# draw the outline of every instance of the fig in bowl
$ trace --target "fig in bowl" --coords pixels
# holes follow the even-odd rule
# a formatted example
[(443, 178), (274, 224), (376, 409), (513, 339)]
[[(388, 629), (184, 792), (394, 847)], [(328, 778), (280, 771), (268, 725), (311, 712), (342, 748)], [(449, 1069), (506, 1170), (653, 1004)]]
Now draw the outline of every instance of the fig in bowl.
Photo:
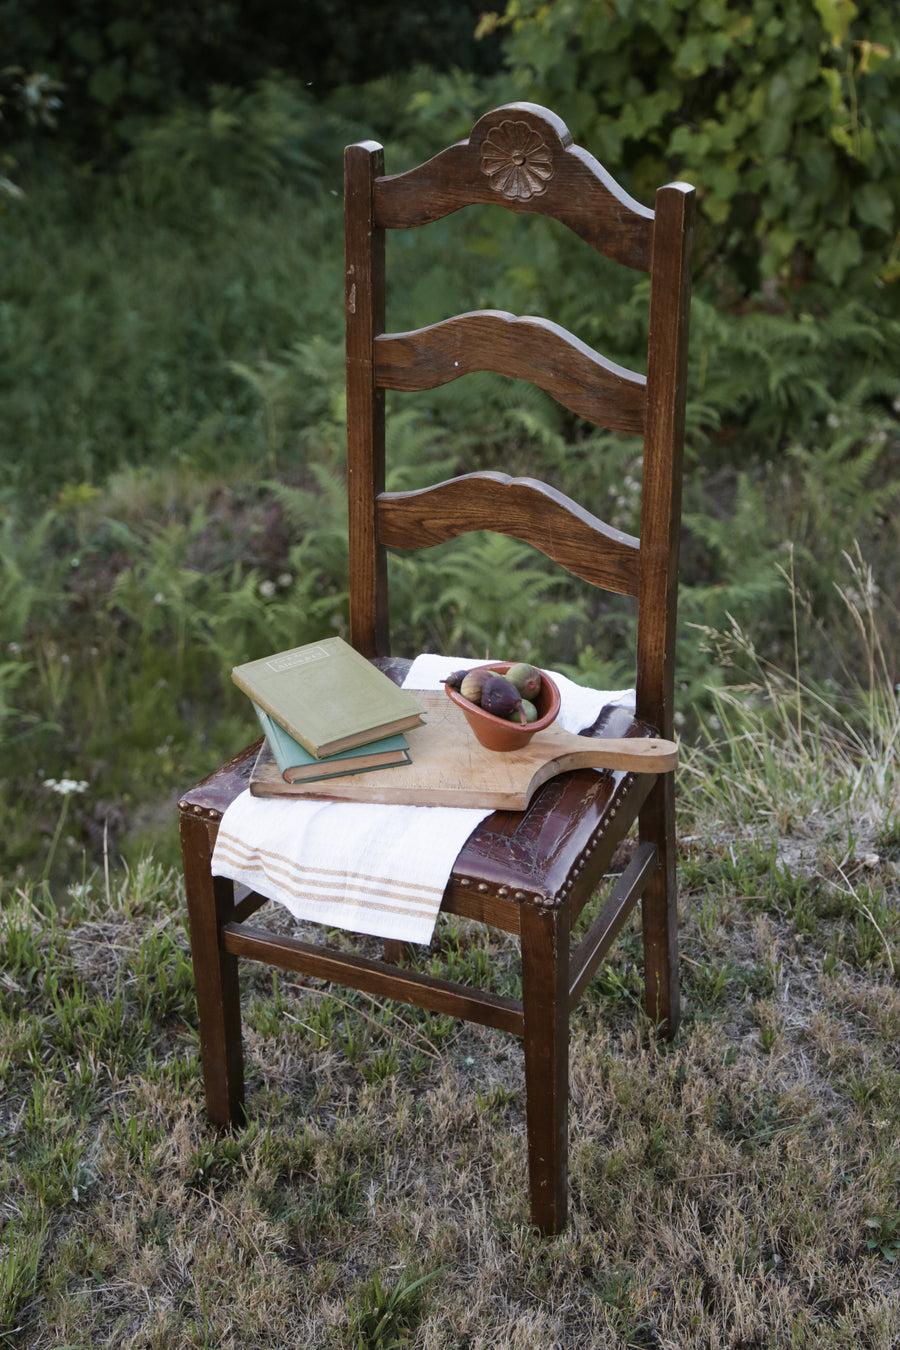
[[(542, 671), (535, 671), (540, 678), (540, 687), (533, 699), (523, 698), (520, 690), (505, 678), (512, 669), (518, 677), (523, 663), (496, 661), (475, 668), (467, 673), (475, 678), (460, 681), (460, 688), (454, 688), (451, 681), (444, 682), (447, 696), (462, 711), (479, 743), (489, 750), (512, 751), (525, 747), (535, 733), (552, 724), (558, 714), (560, 706), (559, 690), (552, 678)], [(463, 685), (467, 692), (475, 692), (478, 702), (464, 695)], [(534, 679), (532, 675), (529, 691), (533, 693)]]

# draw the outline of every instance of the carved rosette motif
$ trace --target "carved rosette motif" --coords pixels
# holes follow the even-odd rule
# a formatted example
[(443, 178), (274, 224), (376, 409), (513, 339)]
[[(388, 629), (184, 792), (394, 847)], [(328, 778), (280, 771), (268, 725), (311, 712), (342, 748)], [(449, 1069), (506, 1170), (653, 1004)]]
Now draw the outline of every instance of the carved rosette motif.
[(494, 190), (511, 199), (525, 201), (543, 193), (553, 174), (553, 163), (551, 153), (542, 137), (526, 121), (502, 121), (502, 123), (490, 131), (483, 144), (481, 166)]

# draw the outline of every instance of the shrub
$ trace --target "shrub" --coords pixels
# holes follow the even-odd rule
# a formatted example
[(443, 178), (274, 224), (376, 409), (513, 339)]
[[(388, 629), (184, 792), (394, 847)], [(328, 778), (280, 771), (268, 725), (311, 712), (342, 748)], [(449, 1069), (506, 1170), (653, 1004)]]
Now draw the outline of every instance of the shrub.
[(613, 168), (623, 168), (632, 191), (640, 198), (674, 175), (697, 183), (700, 209), (699, 268), (720, 286), (725, 278), (737, 294), (753, 294), (763, 285), (786, 289), (808, 280), (873, 288), (900, 278), (900, 240), (898, 236), (900, 121), (893, 94), (898, 69), (893, 7), (885, 0), (816, 0), (815, 5), (787, 5), (771, 0), (733, 7), (724, 0), (564, 0), (549, 6), (541, 0), (509, 0), (502, 22), (508, 29), (505, 51), (524, 95), (556, 108), (576, 138)]

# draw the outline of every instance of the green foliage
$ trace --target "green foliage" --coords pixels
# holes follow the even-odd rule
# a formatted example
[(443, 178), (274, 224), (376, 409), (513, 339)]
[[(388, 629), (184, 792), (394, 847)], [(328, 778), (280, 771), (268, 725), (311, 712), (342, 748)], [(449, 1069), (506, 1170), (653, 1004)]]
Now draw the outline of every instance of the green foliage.
[(385, 74), (405, 71), (419, 63), (439, 72), (461, 69), (484, 75), (497, 67), (502, 56), (497, 38), (475, 36), (481, 9), (480, 0), (429, 0), (428, 4), (375, 0), (363, 6), (352, 0), (303, 0), (287, 9), (277, 0), (267, 0), (253, 11), (248, 38), (261, 46), (267, 41), (267, 49), (259, 54), (271, 66), (286, 68), (313, 84), (319, 95), (344, 85), (359, 85)]
[(401, 649), (475, 653), (498, 659), (513, 651), (521, 660), (537, 659), (540, 651), (546, 652), (563, 624), (572, 619), (572, 602), (565, 592), (565, 583), (551, 573), (529, 547), (500, 534), (466, 536), (462, 541), (426, 554), (392, 558), (392, 602), (398, 615), (397, 634)]
[(193, 214), (216, 210), (216, 190), (228, 189), (271, 201), (290, 183), (293, 190), (307, 194), (318, 191), (324, 181), (338, 183), (343, 145), (350, 139), (349, 127), (315, 109), (310, 93), (297, 84), (270, 77), (247, 91), (214, 85), (204, 107), (186, 105), (142, 127), (136, 135), (128, 176), (141, 200), (151, 207), (163, 203), (170, 214), (183, 211), (188, 192)]
[(884, 414), (900, 396), (900, 322), (879, 315), (862, 301), (836, 293), (827, 308), (799, 306), (793, 314), (749, 307), (736, 314), (697, 296), (692, 311), (689, 441), (713, 468), (716, 456), (710, 444), (720, 432), (724, 445), (718, 457), (727, 458), (727, 442), (739, 431), (748, 429), (747, 446), (756, 459), (774, 460), (788, 438), (806, 439), (812, 432), (820, 443), (838, 427), (861, 436), (877, 429), (864, 423), (874, 413)]
[(866, 1219), (866, 1227), (869, 1233), (866, 1243), (868, 1249), (890, 1263), (896, 1262), (900, 1256), (900, 1212), (893, 1212)]
[(119, 158), (147, 122), (180, 105), (195, 109), (202, 122), (209, 89), (217, 84), (244, 91), (277, 70), (311, 90), (320, 98), (344, 83), (357, 84), (423, 63), (441, 71), (456, 67), (488, 73), (500, 64), (499, 37), (475, 38), (480, 5), (478, 0), (432, 0), (428, 5), (383, 3), (357, 4), (349, 0), (299, 0), (288, 6), (276, 0), (257, 0), (251, 7), (236, 0), (196, 0), (188, 5), (166, 0), (138, 8), (124, 0), (0, 0), (0, 30), (9, 34), (10, 58), (29, 71), (49, 72), (26, 78), (52, 81), (54, 96), (61, 91), (65, 103), (62, 136), (81, 158), (107, 162)]
[(54, 0), (5, 0), (0, 7), (0, 27), (16, 38), (14, 50), (20, 63), (48, 73), (64, 83), (64, 127), (67, 140), (93, 160), (119, 152), (140, 119), (163, 110), (182, 98), (200, 97), (208, 84), (229, 69), (227, 51), (235, 43), (238, 5), (229, 0), (206, 0), (186, 6), (167, 0), (143, 10), (121, 0), (84, 0), (62, 7)]
[[(894, 504), (898, 491), (891, 467), (897, 444), (898, 383), (894, 373), (900, 354), (900, 333), (894, 320), (881, 320), (857, 301), (842, 301), (822, 315), (802, 310), (794, 315), (751, 310), (738, 316), (726, 314), (697, 299), (693, 316), (680, 608), (683, 622), (727, 628), (733, 620), (753, 633), (776, 660), (792, 651), (794, 635), (790, 608), (784, 604), (780, 580), (790, 545), (803, 578), (803, 602), (814, 615), (830, 614), (834, 640), (824, 649), (819, 636), (808, 629), (803, 659), (815, 658), (821, 677), (844, 678), (837, 658), (844, 636), (853, 647), (845, 610), (834, 610), (835, 587), (843, 583), (843, 556), (860, 542), (889, 595), (899, 584)], [(699, 699), (706, 662), (686, 632), (679, 654), (689, 707)], [(900, 659), (900, 646), (889, 631), (884, 634), (893, 659)]]
[[(800, 636), (802, 658), (815, 660), (819, 677), (840, 680), (853, 668), (854, 628), (848, 612), (834, 606), (835, 588), (841, 583), (846, 552), (862, 537), (877, 551), (887, 595), (899, 584), (893, 543), (896, 533), (891, 507), (900, 490), (895, 483), (883, 481), (890, 461), (884, 442), (858, 443), (855, 437), (829, 431), (819, 448), (793, 444), (780, 463), (738, 473), (722, 472), (714, 480), (689, 484), (685, 507), (685, 574), (690, 580), (682, 592), (680, 611), (682, 624), (700, 623), (723, 629), (735, 622), (753, 633), (774, 659), (786, 659), (796, 640), (791, 608), (785, 602), (783, 580), (789, 551), (802, 578), (802, 605), (811, 616), (829, 615), (830, 639), (826, 646), (815, 624)], [(680, 671), (687, 682), (695, 675), (704, 683), (706, 659), (685, 633)], [(884, 637), (892, 662), (900, 656), (897, 636), (888, 628)], [(695, 687), (686, 702), (695, 704), (699, 692)]]
[[(93, 857), (113, 846), (124, 822), (117, 801), (130, 801), (137, 779), (144, 798), (165, 791), (172, 778), (201, 772), (213, 743), (222, 755), (251, 732), (226, 674), (246, 653), (315, 638), (345, 606), (337, 582), (309, 557), (316, 539), (300, 540), (293, 551), (280, 529), (281, 513), (256, 489), (244, 493), (223, 525), (199, 504), (185, 519), (164, 523), (117, 522), (113, 552), (103, 515), (84, 514), (76, 568), (52, 566), (73, 556), (64, 518), (49, 512), (30, 528), (11, 515), (6, 528), (12, 558), (0, 571), (5, 631), (11, 635), (0, 671), (5, 744), (22, 752), (17, 767), (8, 758), (0, 788), (7, 823), (0, 867), (11, 868), (36, 849), (38, 875), (70, 874), (86, 843)], [(239, 516), (250, 531), (244, 547), (235, 551), (228, 536)], [(16, 567), (31, 558), (28, 586), (16, 584)], [(111, 752), (114, 742), (129, 744), (128, 756)], [(28, 600), (31, 586), (39, 601)]]
[(21, 643), (29, 629), (36, 625), (56, 623), (62, 606), (63, 567), (58, 557), (53, 565), (47, 566), (54, 553), (54, 536), (57, 532), (58, 518), (55, 512), (46, 511), (27, 527), (23, 528), (23, 523), (13, 511), (7, 510), (0, 515), (0, 609), (4, 616), (4, 635), (9, 643)]
[(736, 8), (721, 0), (702, 3), (611, 0), (510, 0), (502, 20), (509, 30), (504, 50), (524, 96), (557, 109), (579, 142), (590, 147), (641, 198), (675, 175), (697, 184), (701, 218), (699, 269), (718, 288), (726, 280), (739, 293), (756, 293), (762, 285), (792, 286), (807, 279), (864, 287), (873, 296), (878, 283), (900, 278), (897, 163), (900, 152), (900, 121), (892, 97), (898, 69), (893, 6), (882, 0), (818, 0), (815, 5), (787, 5), (767, 0)]
[[(120, 848), (134, 861), (152, 838), (173, 842), (170, 817), (154, 805), (256, 733), (227, 675), (234, 663), (346, 627), (347, 559), (339, 177), (341, 144), (357, 135), (390, 133), (388, 168), (401, 170), (468, 128), (486, 104), (511, 95), (459, 71), (442, 79), (420, 71), (337, 92), (324, 106), (286, 79), (270, 79), (241, 92), (216, 89), (205, 112), (184, 107), (143, 130), (119, 175), (47, 178), (5, 220), (9, 259), (0, 296), (0, 431), (9, 450), (0, 468), (0, 721), (11, 748), (0, 784), (4, 871), (71, 881)], [(834, 292), (824, 306), (808, 294), (788, 313), (753, 302), (734, 312), (701, 296), (693, 313), (679, 649), (680, 707), (689, 720), (713, 711), (707, 687), (719, 679), (693, 625), (728, 631), (733, 620), (774, 661), (791, 657), (796, 636), (779, 573), (791, 540), (809, 624), (801, 628), (799, 657), (842, 689), (866, 672), (850, 641), (856, 620), (835, 599), (843, 552), (858, 538), (887, 596), (899, 590), (895, 475), (900, 327), (861, 298)], [(395, 649), (523, 654), (604, 689), (633, 681), (634, 608), (566, 577), (515, 540), (477, 535), (390, 563)], [(616, 358), (639, 367), (646, 337), (647, 280), (591, 259), (586, 280), (564, 228), (486, 206), (390, 239), (391, 325), (433, 321), (460, 307), (546, 313)], [(528, 385), (483, 373), (415, 398), (388, 398), (388, 486), (397, 491), (479, 468), (534, 473), (581, 500), (617, 529), (639, 532), (640, 444), (582, 425)], [(900, 661), (897, 629), (883, 636), (888, 667)], [(55, 783), (88, 784), (61, 797)]]
[(377, 1270), (360, 1288), (357, 1294), (358, 1304), (352, 1332), (354, 1350), (399, 1350), (411, 1344), (411, 1336), (421, 1318), (423, 1287), (443, 1272), (437, 1270), (411, 1280), (402, 1278), (393, 1285), (384, 1286)]
[(13, 1333), (19, 1311), (30, 1299), (36, 1286), (40, 1261), (49, 1220), (40, 1203), (26, 1202), (24, 1211), (6, 1220), (0, 1230), (0, 1324), (0, 1336)]
[[(296, 337), (301, 312), (310, 331), (339, 343), (341, 330), (340, 202), (328, 193), (310, 200), (286, 188), (275, 212), (263, 211), (239, 186), (210, 188), (211, 167), (182, 159), (177, 176), (170, 166), (165, 194), (154, 197), (155, 209), (140, 211), (134, 205), (134, 194), (148, 190), (163, 193), (163, 178), (153, 178), (144, 161), (119, 185), (99, 184), (86, 220), (77, 180), (35, 191), (7, 221), (8, 264), (0, 296), (0, 413), (4, 442), (9, 451), (0, 468), (0, 491), (12, 487), (21, 494), (39, 489), (50, 499), (64, 486), (103, 480), (112, 470), (128, 465), (189, 463), (195, 468), (231, 466), (255, 454), (270, 436), (256, 395), (235, 370), (257, 365), (261, 355), (287, 349)], [(297, 383), (294, 404), (318, 388), (314, 371)], [(248, 163), (258, 155), (253, 145), (247, 147)]]
[(4, 209), (5, 199), (20, 200), (24, 195), (21, 188), (7, 175), (14, 170), (17, 162), (8, 147), (24, 134), (34, 135), (39, 130), (55, 129), (61, 103), (59, 95), (63, 85), (41, 72), (28, 72), (21, 66), (8, 66), (0, 69), (0, 212)]
[[(793, 571), (783, 575), (785, 605), (795, 630), (787, 663), (777, 660), (734, 621), (728, 632), (700, 630), (713, 678), (711, 715), (703, 720), (697, 759), (688, 765), (689, 778), (702, 763), (700, 793), (710, 793), (717, 816), (759, 830), (767, 823), (774, 833), (787, 833), (817, 813), (835, 813), (851, 821), (864, 810), (889, 827), (897, 791), (896, 754), (900, 739), (900, 713), (893, 662), (886, 650), (899, 616), (895, 602), (883, 595), (865, 561), (858, 555), (845, 555), (844, 580), (839, 590), (859, 652), (855, 660), (849, 647), (838, 649), (843, 682), (822, 678), (822, 649), (836, 642), (831, 623), (827, 632), (805, 611)], [(801, 628), (813, 628), (813, 643), (804, 643)], [(815, 671), (806, 671), (811, 646)], [(865, 902), (852, 892), (861, 913)]]

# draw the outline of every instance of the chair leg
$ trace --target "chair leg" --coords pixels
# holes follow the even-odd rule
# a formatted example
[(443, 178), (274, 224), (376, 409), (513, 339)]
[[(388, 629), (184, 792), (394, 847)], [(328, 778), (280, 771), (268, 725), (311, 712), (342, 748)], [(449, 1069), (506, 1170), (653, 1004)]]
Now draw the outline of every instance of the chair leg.
[(392, 965), (398, 966), (402, 964), (407, 954), (407, 944), (399, 939), (389, 938), (385, 938), (382, 945), (383, 949), (383, 957), (385, 962)]
[(677, 894), (675, 847), (675, 815), (673, 774), (661, 775), (641, 811), (639, 821), (640, 842), (653, 842), (658, 849), (659, 866), (649, 882), (642, 898), (642, 917), (645, 987), (645, 1006), (648, 1018), (668, 1037), (674, 1036), (680, 1021), (680, 989), (678, 959)]
[(201, 818), (183, 815), (181, 821), (181, 840), (200, 1036), (200, 1044), (207, 1113), (212, 1123), (221, 1128), (244, 1123), (244, 1083), (239, 981), (236, 957), (222, 950), (219, 941), (219, 926), (230, 918), (234, 908), (234, 889), (231, 880), (213, 876), (211, 872), (211, 843), (207, 823)]
[(532, 1222), (545, 1236), (562, 1232), (567, 1220), (568, 1080), (569, 1010), (568, 1005), (569, 939), (570, 916), (568, 906), (550, 910), (526, 903), (521, 908), (522, 989), (529, 1177)]

